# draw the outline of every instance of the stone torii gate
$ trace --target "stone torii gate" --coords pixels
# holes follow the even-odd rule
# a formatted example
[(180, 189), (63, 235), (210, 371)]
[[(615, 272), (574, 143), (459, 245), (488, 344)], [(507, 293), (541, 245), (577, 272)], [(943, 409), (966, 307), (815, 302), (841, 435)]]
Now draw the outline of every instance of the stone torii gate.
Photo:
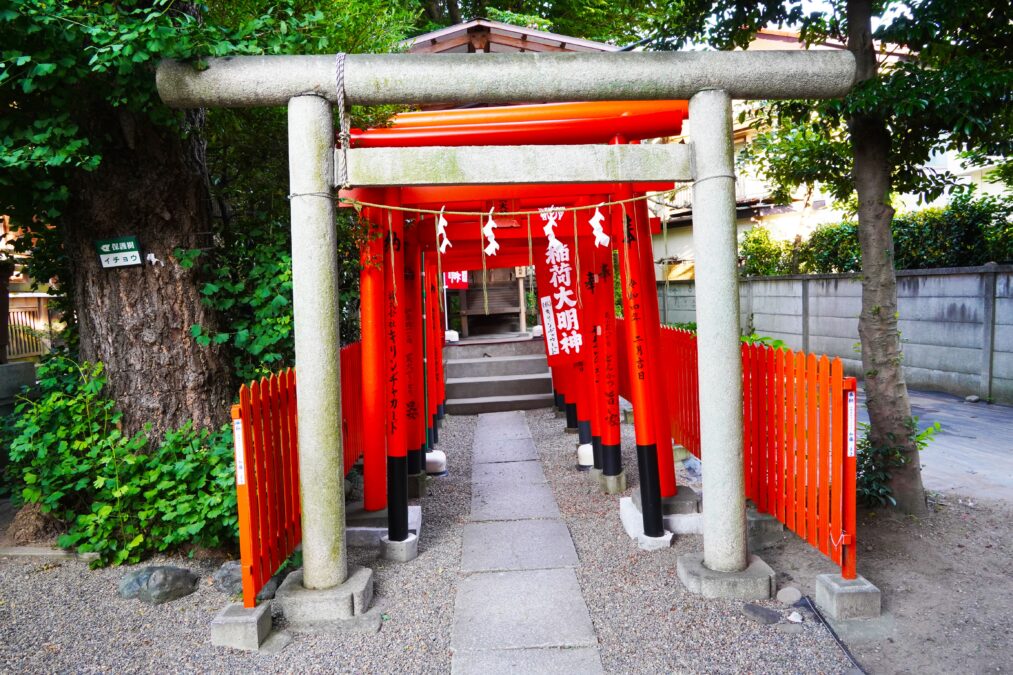
[(288, 106), (295, 347), (298, 368), (299, 450), (304, 570), (299, 600), (322, 621), (346, 618), (350, 595), (364, 591), (350, 580), (345, 549), (340, 410), (338, 306), (333, 105), (551, 102), (668, 99), (690, 99), (691, 141), (688, 145), (539, 146), (376, 148), (349, 149), (341, 156), (350, 186), (363, 187), (537, 183), (611, 183), (666, 180), (693, 181), (693, 233), (696, 255), (701, 449), (703, 460), (703, 554), (680, 559), (679, 576), (690, 589), (712, 596), (749, 597), (769, 594), (770, 568), (747, 551), (742, 444), (742, 377), (739, 339), (732, 117), (731, 99), (841, 98), (853, 87), (855, 58), (847, 51), (618, 53), (444, 55), (267, 56), (208, 59), (200, 72), (188, 63), (165, 61), (157, 69), (157, 86), (163, 101), (174, 108)]

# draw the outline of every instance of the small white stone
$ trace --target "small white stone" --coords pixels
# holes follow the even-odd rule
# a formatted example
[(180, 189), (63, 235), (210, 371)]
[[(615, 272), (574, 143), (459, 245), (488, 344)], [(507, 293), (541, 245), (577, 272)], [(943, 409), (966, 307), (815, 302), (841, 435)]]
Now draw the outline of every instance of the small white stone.
[(799, 612), (795, 611), (790, 614), (787, 618), (789, 622), (798, 624), (803, 622), (803, 616)]
[(777, 600), (783, 604), (789, 606), (793, 605), (801, 599), (802, 595), (799, 589), (793, 586), (787, 586), (780, 589), (777, 593)]

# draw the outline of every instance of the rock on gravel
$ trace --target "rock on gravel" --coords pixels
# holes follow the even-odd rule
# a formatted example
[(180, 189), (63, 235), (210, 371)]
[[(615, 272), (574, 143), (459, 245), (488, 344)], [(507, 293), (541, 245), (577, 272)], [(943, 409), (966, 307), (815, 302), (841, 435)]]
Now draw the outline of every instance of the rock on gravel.
[(225, 562), (212, 576), (213, 584), (216, 590), (229, 596), (233, 596), (242, 593), (242, 570), (241, 561), (237, 560), (231, 560)]
[(119, 596), (126, 599), (137, 599), (147, 604), (157, 605), (179, 599), (196, 592), (199, 578), (187, 569), (169, 566), (150, 566), (129, 573), (119, 582)]
[(742, 607), (742, 611), (745, 616), (758, 623), (763, 624), (774, 624), (779, 622), (781, 617), (780, 613), (774, 610), (750, 603), (745, 603)]

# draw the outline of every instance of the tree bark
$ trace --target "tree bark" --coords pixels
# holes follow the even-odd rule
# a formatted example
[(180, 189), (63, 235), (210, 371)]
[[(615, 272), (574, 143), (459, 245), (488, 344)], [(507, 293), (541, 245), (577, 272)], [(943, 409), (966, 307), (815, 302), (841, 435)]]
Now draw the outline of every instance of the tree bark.
[[(65, 240), (72, 268), (74, 306), (79, 329), (81, 359), (105, 363), (109, 391), (123, 413), (123, 433), (132, 434), (151, 424), (151, 438), (156, 441), (165, 431), (191, 421), (197, 429), (217, 426), (225, 422), (233, 388), (227, 356), (220, 347), (200, 348), (189, 333), (195, 323), (213, 330), (216, 319), (201, 302), (196, 268), (183, 269), (173, 257), (174, 248), (198, 248), (210, 232), (205, 183), (193, 160), (195, 143), (181, 140), (174, 130), (154, 126), (147, 118), (110, 110), (102, 104), (89, 116), (90, 135), (109, 139), (101, 164), (94, 172), (77, 172), (71, 180), (71, 197), (60, 226), (66, 229)], [(137, 235), (144, 258), (150, 254), (157, 260), (135, 267), (102, 269), (94, 245), (95, 239)]]
[[(872, 446), (897, 448), (905, 459), (904, 464), (892, 470), (891, 487), (899, 509), (908, 513), (923, 513), (926, 507), (917, 445), (911, 435), (911, 410), (902, 365), (903, 358), (897, 320), (897, 289), (891, 224), (894, 211), (889, 202), (891, 189), (890, 134), (883, 117), (865, 113), (848, 119), (854, 159), (853, 175), (858, 198), (859, 239), (862, 261), (862, 308), (859, 323), (866, 401), (871, 424), (870, 441)], [(856, 56), (858, 82), (874, 78), (877, 72), (876, 55), (872, 40), (870, 0), (849, 0), (847, 7), (848, 31), (848, 47)]]

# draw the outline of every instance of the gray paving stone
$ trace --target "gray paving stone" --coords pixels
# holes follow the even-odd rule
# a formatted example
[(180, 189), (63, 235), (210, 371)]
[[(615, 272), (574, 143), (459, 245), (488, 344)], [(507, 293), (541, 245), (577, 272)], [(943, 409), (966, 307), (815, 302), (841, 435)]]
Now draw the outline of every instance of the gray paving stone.
[(559, 675), (592, 675), (604, 672), (598, 650), (590, 647), (562, 649), (558, 648), (493, 650), (478, 652), (465, 652), (454, 654), (452, 661), (452, 674), (457, 675), (514, 675), (526, 673), (533, 673)]
[(538, 460), (538, 455), (536, 447), (531, 439), (515, 438), (506, 438), (502, 439), (492, 439), (480, 444), (477, 439), (473, 448), (473, 464), (527, 461)]
[(464, 526), (461, 571), (466, 572), (557, 568), (577, 565), (579, 561), (567, 526), (561, 520), (529, 520), (519, 521), (469, 523)]
[(472, 477), (472, 483), (476, 485), (481, 484), (498, 484), (507, 489), (511, 485), (519, 483), (547, 483), (540, 461), (521, 461), (519, 462), (509, 462), (476, 464), (473, 468)]
[(560, 518), (560, 513), (551, 489), (547, 484), (517, 483), (507, 484), (495, 483), (473, 485), (471, 521), (496, 521), (547, 518)]
[(464, 578), (459, 586), (455, 606), (451, 645), (455, 652), (503, 649), (597, 646), (597, 639), (573, 569), (554, 569), (547, 570), (480, 573)]

